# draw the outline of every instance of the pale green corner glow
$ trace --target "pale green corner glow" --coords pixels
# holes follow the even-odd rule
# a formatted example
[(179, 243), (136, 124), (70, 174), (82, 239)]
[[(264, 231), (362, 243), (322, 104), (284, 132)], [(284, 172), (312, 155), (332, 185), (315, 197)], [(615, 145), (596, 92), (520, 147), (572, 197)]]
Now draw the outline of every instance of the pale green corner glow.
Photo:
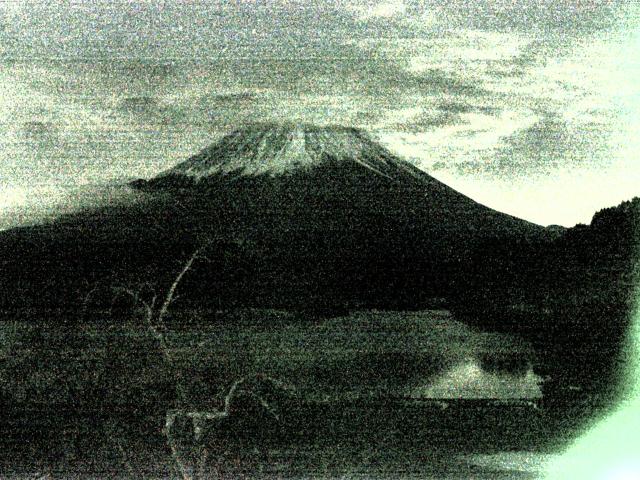
[(625, 393), (620, 405), (614, 413), (597, 424), (582, 437), (561, 457), (547, 468), (546, 480), (640, 480), (640, 290), (639, 288), (633, 322), (625, 354), (629, 360), (625, 383), (631, 387)]
[(640, 406), (637, 401), (626, 406), (600, 423), (583, 437), (564, 455), (548, 468), (547, 480), (628, 480), (640, 478)]

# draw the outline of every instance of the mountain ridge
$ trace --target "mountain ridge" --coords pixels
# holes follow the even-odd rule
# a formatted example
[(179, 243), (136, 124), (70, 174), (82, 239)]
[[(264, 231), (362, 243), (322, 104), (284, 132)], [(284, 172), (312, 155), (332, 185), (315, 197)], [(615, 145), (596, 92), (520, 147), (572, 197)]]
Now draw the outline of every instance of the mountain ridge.
[(306, 197), (312, 190), (329, 201), (328, 197), (351, 196), (355, 202), (360, 194), (375, 207), (385, 211), (386, 205), (376, 205), (376, 198), (385, 194), (382, 190), (393, 190), (389, 197), (410, 196), (414, 204), (405, 209), (400, 205), (395, 206), (401, 210), (424, 210), (425, 206), (417, 205), (421, 201), (432, 203), (430, 210), (444, 211), (440, 204), (458, 205), (458, 209), (480, 212), (488, 212), (513, 224), (526, 225), (533, 231), (544, 227), (482, 205), (438, 180), (408, 161), (396, 155), (375, 141), (364, 130), (338, 125), (317, 126), (311, 124), (290, 122), (272, 123), (255, 123), (233, 131), (186, 160), (148, 180), (141, 179), (130, 183), (134, 188), (152, 192), (178, 191), (200, 195), (232, 182), (238, 182), (237, 191), (253, 189), (259, 194), (269, 191), (279, 190), (274, 202), (284, 198), (295, 201), (295, 197)]

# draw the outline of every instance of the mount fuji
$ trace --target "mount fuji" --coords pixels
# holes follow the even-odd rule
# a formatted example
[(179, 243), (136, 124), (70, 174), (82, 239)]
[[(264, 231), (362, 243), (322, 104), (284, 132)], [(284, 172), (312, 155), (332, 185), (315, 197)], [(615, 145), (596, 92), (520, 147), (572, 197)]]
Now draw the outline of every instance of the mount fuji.
[[(11, 292), (10, 284), (25, 285), (19, 301), (56, 302), (65, 297), (59, 291), (77, 290), (79, 279), (90, 283), (109, 276), (129, 277), (147, 272), (157, 278), (175, 269), (174, 264), (203, 242), (217, 241), (213, 260), (190, 276), (189, 291), (195, 302), (211, 301), (249, 306), (333, 308), (343, 306), (418, 308), (435, 299), (450, 297), (470, 255), (478, 245), (514, 238), (539, 238), (549, 233), (542, 227), (490, 209), (457, 192), (375, 142), (364, 132), (355, 128), (287, 123), (278, 124), (260, 123), (242, 127), (183, 162), (153, 178), (135, 181), (128, 186), (138, 192), (133, 202), (67, 215), (42, 225), (5, 231), (0, 238), (1, 251), (21, 251), (27, 262), (16, 266), (7, 261), (4, 291)], [(44, 295), (47, 279), (56, 278), (56, 293), (49, 298)], [(11, 294), (3, 302), (18, 301)]]
[(364, 132), (355, 128), (288, 123), (280, 124), (260, 123), (238, 129), (192, 157), (150, 180), (134, 182), (136, 188), (168, 200), (173, 207), (177, 198), (182, 208), (179, 216), (189, 221), (183, 231), (216, 223), (218, 231), (242, 240), (253, 247), (251, 303), (255, 301), (262, 305), (334, 301), (349, 304), (412, 306), (431, 298), (447, 296), (455, 286), (453, 280), (471, 251), (479, 244), (510, 237), (534, 237), (545, 235), (544, 228), (488, 208), (452, 189), (380, 145)]

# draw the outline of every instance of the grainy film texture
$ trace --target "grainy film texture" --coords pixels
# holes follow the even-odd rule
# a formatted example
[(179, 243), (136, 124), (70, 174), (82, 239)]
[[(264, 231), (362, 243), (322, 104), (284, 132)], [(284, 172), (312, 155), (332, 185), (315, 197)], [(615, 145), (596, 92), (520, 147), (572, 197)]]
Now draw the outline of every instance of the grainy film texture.
[(242, 479), (640, 479), (640, 319), (637, 312), (640, 220), (640, 84), (640, 5), (636, 1), (466, 0), (74, 1), (0, 0), (0, 477), (14, 479)]

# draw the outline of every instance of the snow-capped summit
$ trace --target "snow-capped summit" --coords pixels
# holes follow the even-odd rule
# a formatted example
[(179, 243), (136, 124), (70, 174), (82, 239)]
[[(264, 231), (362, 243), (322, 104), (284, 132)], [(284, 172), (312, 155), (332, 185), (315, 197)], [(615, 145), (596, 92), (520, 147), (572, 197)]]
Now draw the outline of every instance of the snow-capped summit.
[(279, 124), (273, 123), (262, 123), (252, 124), (234, 131), (216, 143), (166, 172), (162, 176), (173, 175), (186, 176), (196, 180), (220, 174), (257, 175), (268, 175), (275, 176), (299, 171), (322, 165), (328, 161), (337, 162), (354, 162), (380, 175), (391, 176), (399, 166), (399, 159), (386, 149), (374, 141), (364, 132), (356, 128), (332, 125), (328, 126), (317, 126), (308, 124), (287, 122)]

